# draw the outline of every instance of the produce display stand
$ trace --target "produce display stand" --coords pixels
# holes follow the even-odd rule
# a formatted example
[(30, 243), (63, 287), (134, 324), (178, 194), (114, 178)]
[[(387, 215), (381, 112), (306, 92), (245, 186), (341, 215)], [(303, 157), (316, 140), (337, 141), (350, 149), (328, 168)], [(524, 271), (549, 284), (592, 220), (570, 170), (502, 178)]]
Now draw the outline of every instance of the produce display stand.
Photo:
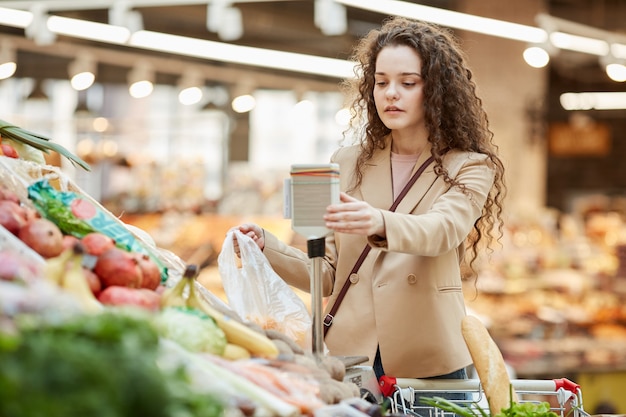
[[(452, 400), (457, 404), (476, 411), (476, 415), (481, 415), (482, 410), (489, 416), (488, 404), (479, 380), (475, 379), (460, 380), (395, 378), (383, 376), (381, 382), (383, 392), (390, 400), (390, 409), (391, 413), (430, 417), (454, 417), (455, 413), (447, 411), (421, 403), (418, 397), (429, 397), (440, 396), (442, 392), (465, 394), (465, 400)], [(586, 417), (590, 415), (583, 409), (582, 391), (579, 385), (567, 379), (544, 380), (516, 379), (510, 382), (519, 396), (519, 403), (532, 402), (549, 402), (551, 410), (561, 417)]]
[[(192, 287), (187, 287), (187, 294), (174, 295), (178, 304), (161, 303), (148, 309), (155, 314), (137, 314), (135, 322), (148, 325), (154, 319), (159, 320), (164, 306), (171, 306), (185, 314), (191, 288), (195, 289), (199, 307), (215, 320), (207, 320), (222, 329), (226, 346), (223, 354), (185, 347), (176, 337), (159, 335), (148, 343), (158, 362), (156, 369), (151, 363), (141, 363), (160, 376), (176, 378), (172, 384), (154, 385), (168, 392), (170, 388), (178, 393), (193, 392), (210, 402), (212, 396), (222, 399), (205, 408), (208, 414), (218, 406), (223, 407), (227, 415), (265, 417), (312, 417), (326, 413), (336, 417), (335, 407), (340, 405), (359, 417), (366, 416), (355, 407), (359, 399), (359, 388), (342, 380), (345, 369), (338, 359), (324, 356), (322, 332), (316, 338), (319, 347), (313, 350), (320, 357), (317, 363), (308, 351), (279, 331), (270, 332), (237, 319), (225, 303), (194, 279)], [(78, 229), (77, 234), (112, 231), (122, 234), (131, 251), (156, 259), (161, 273), (161, 295), (174, 289), (182, 278), (185, 263), (172, 252), (158, 247), (150, 235), (139, 228), (124, 223), (82, 189), (57, 167), (0, 156), (0, 183), (13, 201), (31, 209), (43, 207), (41, 216), (52, 214), (50, 222), (57, 220), (66, 228), (89, 221), (90, 228)], [(52, 314), (79, 320), (81, 326), (93, 319), (117, 320), (114, 316), (125, 309), (126, 304), (106, 303), (95, 296), (85, 284), (71, 289), (65, 283), (84, 282), (62, 278), (62, 285), (51, 279), (47, 279), (58, 256), (45, 258), (20, 239), (19, 235), (0, 225), (0, 249), (6, 259), (19, 259), (19, 264), (8, 280), (0, 279), (0, 320), (10, 322), (21, 313), (47, 315)], [(46, 402), (58, 398), (47, 389), (37, 391), (38, 385), (22, 379), (15, 381), (16, 390), (29, 387)], [(81, 253), (81, 263), (70, 257), (72, 277), (79, 277), (77, 267), (85, 266), (88, 255)], [(324, 252), (324, 238), (318, 242), (320, 253), (314, 257), (320, 262)], [(41, 205), (42, 190), (47, 192), (51, 204)], [(179, 401), (176, 395), (162, 395), (163, 401)], [(74, 366), (59, 359), (54, 362), (62, 366)], [(16, 405), (11, 402), (0, 401), (7, 409)], [(85, 343), (92, 343), (93, 335), (83, 337)], [(73, 378), (64, 389), (77, 389), (70, 385), (78, 378)], [(205, 405), (189, 400), (188, 407)], [(109, 305), (123, 305), (121, 309), (102, 307)], [(112, 315), (88, 314), (94, 312), (112, 312)], [(191, 311), (189, 318), (203, 319)], [(127, 372), (143, 372), (139, 366)], [(132, 318), (121, 313), (119, 317), (123, 320)], [(13, 361), (16, 367), (26, 366), (18, 361)], [(89, 291), (77, 294), (77, 287)], [(15, 403), (26, 405), (16, 396)], [(227, 347), (240, 348), (227, 353)], [(141, 290), (145, 288), (128, 287), (129, 290)], [(85, 303), (86, 299), (92, 301), (88, 308)], [(124, 286), (110, 283), (107, 287)], [(39, 375), (32, 371), (24, 375)], [(68, 335), (76, 329), (67, 329)], [(64, 402), (69, 408), (73, 403)], [(8, 355), (14, 353), (0, 350)]]

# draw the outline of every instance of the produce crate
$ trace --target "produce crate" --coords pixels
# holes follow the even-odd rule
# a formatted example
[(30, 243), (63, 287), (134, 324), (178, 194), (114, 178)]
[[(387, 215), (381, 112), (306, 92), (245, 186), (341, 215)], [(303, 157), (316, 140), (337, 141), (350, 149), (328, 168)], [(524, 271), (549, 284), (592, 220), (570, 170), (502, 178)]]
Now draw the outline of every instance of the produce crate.
[[(185, 267), (184, 262), (177, 256), (171, 252), (157, 247), (149, 234), (138, 228), (123, 222), (91, 196), (85, 192), (71, 179), (57, 167), (39, 164), (34, 162), (0, 156), (0, 182), (16, 192), (23, 204), (32, 204), (28, 197), (28, 187), (40, 180), (47, 180), (51, 187), (60, 192), (73, 192), (82, 199), (87, 201), (101, 213), (106, 220), (107, 224), (124, 229), (137, 243), (141, 251), (156, 259), (166, 270), (169, 277), (180, 278)], [(14, 241), (9, 242), (5, 235), (0, 242), (13, 245)]]

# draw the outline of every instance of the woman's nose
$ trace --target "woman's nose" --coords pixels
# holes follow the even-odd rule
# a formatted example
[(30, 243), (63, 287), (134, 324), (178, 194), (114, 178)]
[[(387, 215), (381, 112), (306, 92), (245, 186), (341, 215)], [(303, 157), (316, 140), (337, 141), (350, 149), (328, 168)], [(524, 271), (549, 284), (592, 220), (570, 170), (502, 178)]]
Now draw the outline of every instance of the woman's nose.
[(390, 99), (397, 99), (398, 95), (398, 91), (397, 90), (393, 84), (390, 84), (388, 87), (386, 94), (387, 98)]

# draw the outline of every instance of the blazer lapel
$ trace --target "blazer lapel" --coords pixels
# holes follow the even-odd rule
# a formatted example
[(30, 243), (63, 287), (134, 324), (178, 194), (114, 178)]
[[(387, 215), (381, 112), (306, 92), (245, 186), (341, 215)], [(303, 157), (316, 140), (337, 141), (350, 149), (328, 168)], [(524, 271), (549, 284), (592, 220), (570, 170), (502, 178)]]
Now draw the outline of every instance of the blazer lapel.
[(387, 140), (385, 148), (375, 152), (372, 158), (368, 163), (370, 166), (365, 170), (361, 187), (362, 199), (370, 204), (374, 207), (384, 209), (388, 209), (393, 203), (393, 194), (391, 173), (390, 150), (390, 141)]

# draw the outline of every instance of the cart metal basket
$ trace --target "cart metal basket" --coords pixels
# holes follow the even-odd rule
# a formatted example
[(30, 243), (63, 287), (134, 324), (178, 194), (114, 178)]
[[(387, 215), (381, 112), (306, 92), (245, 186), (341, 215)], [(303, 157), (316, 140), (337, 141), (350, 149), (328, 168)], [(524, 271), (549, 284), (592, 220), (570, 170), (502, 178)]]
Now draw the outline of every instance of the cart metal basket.
[[(444, 393), (448, 396), (464, 398), (450, 400), (455, 403), (475, 410), (477, 415), (481, 415), (480, 410), (489, 415), (489, 407), (480, 383), (478, 379), (459, 380), (429, 379), (412, 379), (383, 376), (380, 381), (381, 391), (390, 400), (390, 411), (395, 414), (401, 414), (426, 417), (455, 417), (454, 413), (421, 403), (420, 398), (440, 396)], [(580, 386), (569, 380), (564, 378), (551, 380), (512, 380), (511, 383), (519, 397), (519, 402), (546, 402), (550, 404), (550, 409), (561, 417), (586, 417), (590, 415), (583, 410), (582, 392)]]

